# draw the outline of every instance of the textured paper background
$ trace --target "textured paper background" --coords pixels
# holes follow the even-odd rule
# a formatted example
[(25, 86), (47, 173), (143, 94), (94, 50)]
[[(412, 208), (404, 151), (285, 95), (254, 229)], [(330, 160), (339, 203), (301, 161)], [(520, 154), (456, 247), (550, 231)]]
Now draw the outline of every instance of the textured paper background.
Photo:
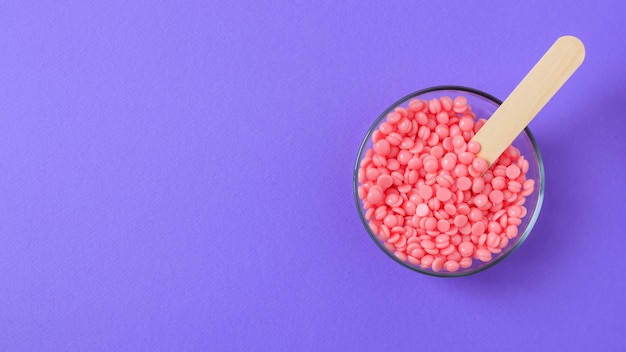
[[(381, 351), (385, 350), (578, 351), (626, 351), (625, 253), (626, 93), (626, 3), (616, 0), (599, 2), (546, 1), (400, 2), (311, 2), (113, 1), (96, 4), (78, 1), (0, 3), (0, 351), (194, 351)], [(558, 36), (578, 35), (587, 46), (586, 62), (530, 125), (545, 161), (546, 187), (544, 207), (532, 235), (522, 247), (498, 266), (474, 276), (450, 280), (422, 276), (395, 264), (378, 249), (361, 226), (352, 197), (352, 171), (360, 141), (373, 120), (394, 101), (412, 91), (439, 84), (467, 85), (504, 98)]]

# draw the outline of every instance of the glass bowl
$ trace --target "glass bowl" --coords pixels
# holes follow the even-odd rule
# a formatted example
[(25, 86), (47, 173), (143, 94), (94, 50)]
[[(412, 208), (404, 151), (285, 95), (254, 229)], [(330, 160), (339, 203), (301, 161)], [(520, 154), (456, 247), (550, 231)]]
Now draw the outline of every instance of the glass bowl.
[(451, 272), (445, 270), (435, 271), (430, 267), (424, 268), (418, 264), (413, 264), (399, 258), (385, 246), (384, 242), (373, 232), (366, 217), (364, 205), (358, 194), (359, 181), (358, 176), (360, 165), (367, 151), (373, 147), (372, 135), (385, 120), (388, 114), (398, 107), (408, 108), (409, 101), (413, 99), (429, 100), (446, 96), (453, 99), (458, 96), (464, 96), (471, 107), (477, 118), (483, 118), (488, 119), (496, 110), (502, 102), (491, 95), (475, 89), (459, 86), (439, 86), (420, 90), (408, 95), (393, 104), (378, 117), (366, 134), (361, 144), (355, 166), (353, 178), (353, 185), (354, 195), (359, 215), (366, 231), (380, 249), (396, 262), (405, 267), (424, 274), (442, 277), (454, 277), (465, 276), (479, 272), (497, 264), (514, 251), (523, 243), (530, 233), (539, 214), (543, 199), (544, 191), (544, 169), (542, 159), (534, 138), (528, 127), (512, 143), (529, 162), (529, 167), (525, 178), (535, 180), (535, 187), (534, 192), (526, 197), (525, 207), (527, 212), (518, 228), (518, 235), (510, 240), (508, 244), (497, 254), (492, 254), (492, 259), (486, 263), (474, 258), (471, 266)]

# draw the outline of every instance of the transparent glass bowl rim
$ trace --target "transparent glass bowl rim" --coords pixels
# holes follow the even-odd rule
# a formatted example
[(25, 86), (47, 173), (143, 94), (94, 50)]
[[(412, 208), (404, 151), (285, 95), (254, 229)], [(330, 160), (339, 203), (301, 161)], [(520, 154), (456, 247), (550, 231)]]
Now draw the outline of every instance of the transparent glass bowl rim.
[(533, 135), (528, 127), (525, 128), (523, 133), (527, 135), (536, 156), (538, 166), (537, 175), (538, 173), (539, 185), (537, 203), (530, 220), (523, 233), (512, 247), (496, 259), (482, 265), (472, 270), (461, 272), (436, 272), (419, 268), (401, 260), (387, 250), (372, 232), (369, 225), (362, 208), (358, 194), (358, 171), (360, 166), (360, 162), (366, 150), (366, 147), (375, 129), (387, 115), (397, 107), (416, 97), (430, 93), (441, 91), (456, 91), (470, 93), (491, 101), (498, 105), (502, 105), (502, 101), (489, 94), (477, 89), (455, 85), (443, 85), (431, 87), (416, 91), (405, 96), (389, 106), (374, 122), (368, 130), (359, 148), (353, 174), (353, 192), (356, 205), (361, 221), (371, 239), (372, 239), (381, 250), (397, 263), (407, 268), (420, 273), (432, 276), (441, 277), (461, 277), (471, 275), (482, 271), (494, 266), (516, 251), (519, 246), (526, 240), (535, 224), (542, 206), (544, 195), (544, 186), (545, 181), (543, 160)]

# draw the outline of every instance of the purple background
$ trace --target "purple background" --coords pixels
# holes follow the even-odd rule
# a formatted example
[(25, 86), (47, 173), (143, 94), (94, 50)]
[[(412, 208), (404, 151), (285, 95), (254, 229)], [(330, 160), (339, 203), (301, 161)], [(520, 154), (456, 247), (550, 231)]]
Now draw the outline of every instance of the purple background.
[[(318, 4), (205, 2), (113, 1), (95, 5), (79, 1), (0, 3), (0, 351), (86, 350), (343, 351), (422, 350), (626, 350), (625, 324), (626, 130), (626, 4), (621, 0), (601, 2), (541, 1), (490, 1), (445, 5), (434, 2), (350, 2)], [(403, 95), (432, 85), (455, 84), (478, 88), (503, 99), (557, 37), (568, 34), (580, 37), (587, 47), (586, 61), (531, 125), (544, 158), (546, 175), (545, 204), (533, 233), (519, 250), (493, 269), (462, 279), (439, 279), (412, 272), (389, 260), (368, 237), (358, 218), (352, 194), (352, 171), (361, 139), (377, 115)]]

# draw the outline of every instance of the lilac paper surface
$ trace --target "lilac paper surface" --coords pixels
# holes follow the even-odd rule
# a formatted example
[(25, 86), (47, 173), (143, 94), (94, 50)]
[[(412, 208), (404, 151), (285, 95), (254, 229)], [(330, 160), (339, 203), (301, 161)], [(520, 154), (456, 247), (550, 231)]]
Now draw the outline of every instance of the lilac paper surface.
[[(626, 3), (615, 0), (600, 2), (543, 1), (481, 1), (450, 6), (433, 2), (349, 2), (299, 5), (292, 2), (104, 2), (98, 5), (77, 1), (1, 3), (0, 14), (0, 351), (375, 351), (392, 350), (626, 351), (625, 259), (626, 127), (623, 104), (626, 99)], [(413, 91), (435, 85), (454, 84), (477, 88), (503, 99), (560, 35), (577, 35), (587, 46), (586, 62), (530, 125), (545, 161), (546, 185), (544, 205), (534, 231), (520, 249), (494, 268), (467, 278), (440, 279), (414, 273), (389, 260), (368, 237), (359, 220), (352, 195), (352, 171), (361, 140), (374, 119), (394, 101)]]

